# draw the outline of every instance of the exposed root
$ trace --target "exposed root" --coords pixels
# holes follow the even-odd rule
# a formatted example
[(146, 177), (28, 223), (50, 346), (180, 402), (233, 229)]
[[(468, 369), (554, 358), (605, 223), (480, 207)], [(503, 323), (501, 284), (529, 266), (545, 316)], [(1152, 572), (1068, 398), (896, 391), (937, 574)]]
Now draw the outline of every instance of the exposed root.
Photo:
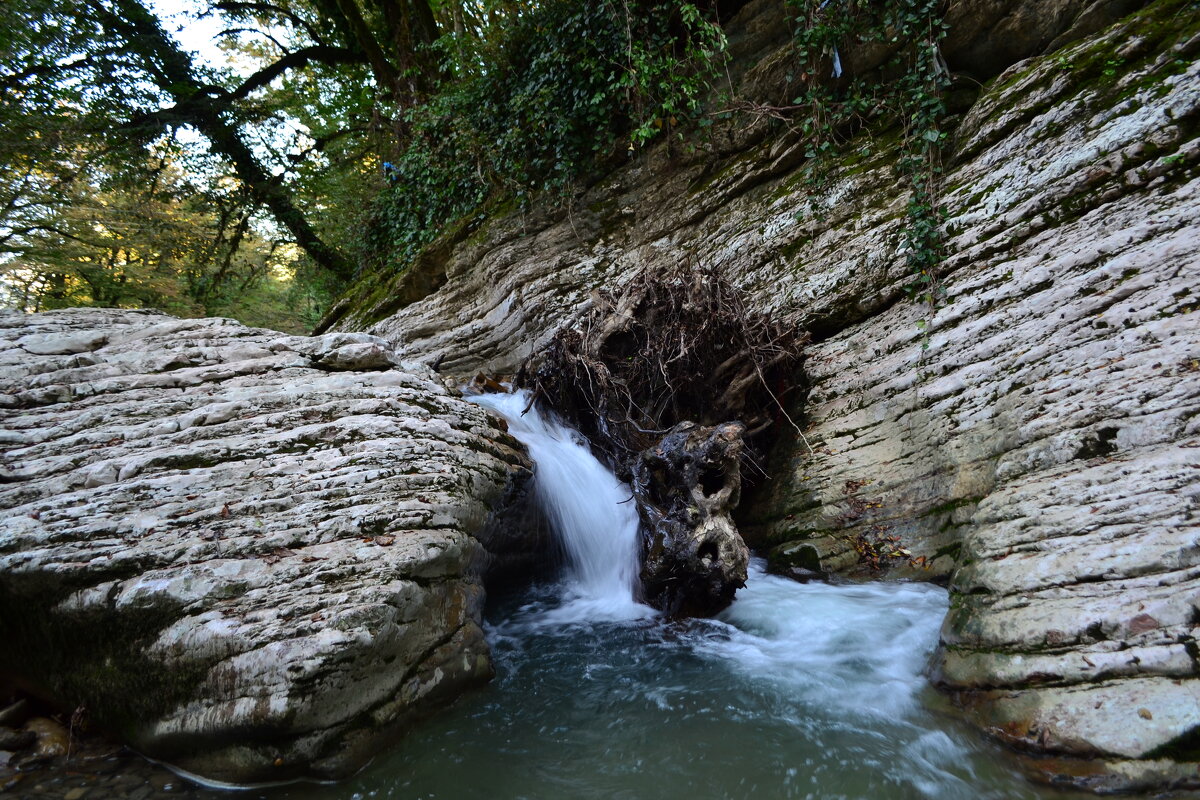
[(667, 273), (642, 272), (618, 291), (595, 292), (591, 308), (578, 327), (560, 329), (536, 364), (525, 364), (517, 378), (589, 438), (624, 480), (630, 481), (643, 525), (642, 583), (647, 601), (671, 615), (708, 615), (723, 609), (746, 579), (749, 553), (731, 517), (741, 491), (743, 442), (762, 435), (780, 416), (787, 417), (782, 405), (809, 337), (748, 309), (740, 292), (716, 270), (679, 267)]
[(751, 443), (780, 417), (787, 417), (782, 405), (797, 371), (809, 334), (780, 324), (762, 313), (749, 310), (741, 292), (716, 269), (681, 266), (667, 273), (644, 271), (617, 291), (594, 291), (591, 308), (578, 327), (560, 329), (542, 356), (522, 368), (517, 383), (528, 386), (587, 436), (625, 476), (632, 460), (680, 422), (691, 421), (707, 427), (734, 420), (742, 422)]

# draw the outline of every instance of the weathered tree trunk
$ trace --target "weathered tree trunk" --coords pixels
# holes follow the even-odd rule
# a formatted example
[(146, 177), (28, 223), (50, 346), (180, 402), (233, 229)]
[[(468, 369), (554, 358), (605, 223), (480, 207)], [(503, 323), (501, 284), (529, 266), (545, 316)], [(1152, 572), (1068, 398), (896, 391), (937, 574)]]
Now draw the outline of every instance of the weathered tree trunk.
[(633, 488), (644, 525), (645, 553), (641, 576), (646, 601), (674, 616), (709, 616), (731, 604), (736, 590), (745, 584), (750, 554), (730, 515), (741, 497), (740, 457), (742, 453), (744, 425), (734, 422), (705, 428), (685, 421), (674, 427), (658, 444), (640, 454), (633, 467)]
[(585, 434), (623, 477), (631, 479), (645, 529), (642, 580), (647, 601), (674, 616), (707, 616), (725, 608), (746, 580), (750, 554), (731, 517), (741, 495), (740, 460), (745, 440), (767, 429), (781, 410), (771, 384), (782, 387), (797, 366), (808, 335), (747, 310), (739, 291), (716, 271), (681, 266), (673, 272), (644, 272), (616, 291), (594, 293), (592, 309), (576, 328), (562, 328), (546, 347), (531, 382), (525, 369), (520, 380), (533, 384), (541, 396)]

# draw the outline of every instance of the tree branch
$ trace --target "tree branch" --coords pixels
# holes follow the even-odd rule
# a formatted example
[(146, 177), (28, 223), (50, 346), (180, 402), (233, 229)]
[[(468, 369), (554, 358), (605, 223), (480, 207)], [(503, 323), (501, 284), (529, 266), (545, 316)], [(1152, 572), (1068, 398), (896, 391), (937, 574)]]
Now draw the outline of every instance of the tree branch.
[(288, 70), (301, 68), (313, 62), (326, 64), (367, 63), (366, 59), (361, 53), (345, 48), (326, 45), (315, 45), (292, 52), (252, 75), (234, 90), (221, 96), (223, 101), (235, 101), (246, 97), (257, 89), (267, 85)]
[(303, 28), (310, 38), (318, 44), (322, 44), (322, 39), (316, 29), (307, 21), (290, 11), (270, 3), (262, 2), (241, 2), (237, 0), (225, 0), (214, 5), (216, 9), (236, 14), (241, 12), (275, 14), (297, 26)]

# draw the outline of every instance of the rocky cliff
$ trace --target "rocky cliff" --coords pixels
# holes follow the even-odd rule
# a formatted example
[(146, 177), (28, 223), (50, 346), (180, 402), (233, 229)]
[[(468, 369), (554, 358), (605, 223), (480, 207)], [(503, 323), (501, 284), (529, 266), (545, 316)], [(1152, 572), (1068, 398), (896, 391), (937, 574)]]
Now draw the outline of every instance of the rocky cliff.
[(150, 312), (80, 310), (0, 317), (0, 642), (0, 672), (68, 710), (84, 706), (92, 722), (149, 755), (211, 779), (242, 782), (346, 775), (360, 766), (414, 716), (492, 675), (480, 624), (483, 570), (491, 563), (527, 569), (538, 542), (512, 535), (497, 510), (519, 508), (529, 464), (519, 447), (485, 411), (452, 395), (425, 366), (401, 363), (383, 341), (360, 333), (297, 337), (246, 328), (229, 320), (179, 320)]
[[(429, 249), (402, 275), (365, 280), (326, 322), (344, 329), (366, 329), (449, 374), (511, 370), (589, 306), (592, 289), (622, 283), (639, 271), (684, 262), (724, 269), (757, 304), (816, 334), (805, 365), (808, 395), (796, 404), (814, 450), (784, 435), (770, 460), (770, 481), (744, 503), (743, 531), (777, 563), (834, 571), (860, 571), (863, 550), (896, 537), (889, 574), (949, 580), (953, 607), (945, 623), (937, 680), (992, 734), (1032, 752), (1094, 761), (1038, 760), (1049, 775), (1095, 789), (1199, 783), (1200, 677), (1195, 639), (1200, 612), (1200, 330), (1195, 315), (1200, 285), (1200, 17), (1194, 3), (1166, 0), (1151, 3), (994, 1), (950, 3), (944, 54), (959, 79), (952, 94), (953, 134), (944, 154), (945, 256), (939, 269), (944, 295), (934, 314), (907, 298), (903, 227), (908, 190), (897, 174), (898, 136), (886, 130), (865, 130), (844, 145), (830, 181), (814, 192), (801, 139), (783, 124), (749, 114), (720, 129), (689, 155), (664, 146), (613, 172), (565, 208), (546, 205), (455, 230)], [(729, 27), (739, 93), (761, 102), (786, 103), (790, 52), (780, 3), (749, 4)], [(871, 54), (847, 52), (843, 60), (870, 67)]]

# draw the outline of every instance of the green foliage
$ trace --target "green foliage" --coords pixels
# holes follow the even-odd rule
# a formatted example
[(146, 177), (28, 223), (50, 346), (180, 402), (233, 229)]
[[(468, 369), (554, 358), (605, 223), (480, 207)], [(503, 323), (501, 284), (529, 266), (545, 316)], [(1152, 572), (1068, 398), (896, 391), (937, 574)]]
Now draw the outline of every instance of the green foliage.
[[(282, 320), (282, 304), (294, 304), (293, 319), (311, 319), (351, 272), (347, 251), (358, 248), (360, 270), (401, 265), (438, 234), (469, 219), (491, 197), (526, 203), (535, 192), (565, 188), (599, 158), (633, 150), (696, 112), (725, 44), (720, 30), (685, 0), (436, 0), (270, 0), (209, 0), (201, 13), (221, 16), (228, 26), (218, 37), (229, 61), (197, 59), (182, 49), (144, 0), (92, 0), (73, 10), (48, 0), (0, 6), (0, 290), (2, 302), (29, 309), (77, 304), (161, 307), (183, 315), (230, 313), (252, 322), (251, 297), (264, 304), (262, 319)], [(393, 180), (380, 183), (383, 160)]]
[[(876, 120), (898, 120), (902, 126), (904, 146), (899, 168), (911, 184), (904, 239), (907, 263), (912, 279), (909, 292), (933, 308), (938, 295), (936, 268), (941, 258), (941, 209), (938, 199), (941, 148), (946, 136), (940, 125), (945, 114), (942, 92), (949, 80), (938, 46), (948, 30), (938, 14), (938, 0), (788, 0), (797, 11), (796, 45), (803, 89), (793, 102), (801, 116), (797, 124), (808, 141), (806, 155), (814, 160), (809, 172), (815, 185), (825, 178), (823, 159), (828, 159), (846, 137), (862, 126)], [(825, 78), (847, 57), (867, 45), (884, 48), (888, 55), (881, 65), (836, 84)]]
[[(256, 209), (238, 185), (201, 187), (186, 178), (180, 166), (178, 149), (163, 141), (157, 146), (158, 160), (146, 170), (157, 174), (150, 184), (109, 169), (101, 158), (89, 158), (88, 150), (75, 150), (75, 159), (88, 168), (57, 184), (58, 196), (25, 215), (22, 227), (8, 227), (0, 270), (0, 305), (31, 311), (78, 306), (153, 307), (181, 316), (219, 315), (236, 317), (246, 322), (298, 332), (313, 325), (317, 315), (310, 308), (316, 288), (311, 281), (295, 281), (295, 272), (304, 266), (294, 245), (269, 242), (256, 232)], [(41, 177), (36, 167), (30, 174), (35, 180)]]
[[(79, 305), (159, 308), (183, 316), (222, 314), (298, 332), (316, 322), (315, 302), (327, 303), (331, 290), (284, 233), (264, 215), (261, 197), (230, 171), (223, 157), (200, 142), (195, 134), (176, 135), (188, 122), (171, 96), (223, 96), (240, 82), (236, 76), (202, 64), (191, 70), (197, 85), (169, 84), (157, 71), (163, 58), (191, 59), (163, 48), (148, 54), (149, 45), (106, 24), (117, 6), (98, 1), (74, 10), (46, 0), (0, 7), (0, 304), (29, 311)], [(256, 97), (230, 108), (229, 118), (260, 132), (289, 101)], [(255, 144), (266, 159), (283, 138), (276, 134)]]
[(490, 197), (512, 198), (524, 205), (536, 192), (567, 189), (573, 180), (618, 147), (631, 153), (656, 136), (696, 114), (724, 50), (724, 36), (695, 6), (681, 0), (630, 0), (626, 3), (552, 0), (514, 18), (500, 31), (483, 67), (447, 83), (426, 102), (404, 112), (401, 141), (385, 168), (391, 182), (379, 199), (364, 238), (364, 265), (376, 268), (401, 268), (418, 250), (456, 220), (476, 211)]

